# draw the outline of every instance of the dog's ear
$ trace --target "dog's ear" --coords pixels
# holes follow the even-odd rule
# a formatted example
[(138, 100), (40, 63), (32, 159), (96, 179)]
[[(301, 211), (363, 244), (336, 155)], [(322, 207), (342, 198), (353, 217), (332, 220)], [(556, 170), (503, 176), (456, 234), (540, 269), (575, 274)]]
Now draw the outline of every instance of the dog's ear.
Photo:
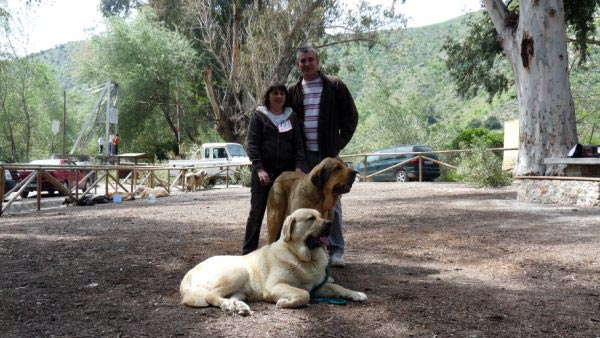
[(285, 220), (282, 229), (282, 235), (284, 239), (284, 241), (290, 241), (292, 238), (292, 232), (293, 232), (296, 221), (294, 217), (290, 215)]
[(323, 189), (325, 186), (330, 177), (330, 172), (324, 166), (320, 165), (317, 169), (313, 174), (311, 178), (311, 182), (316, 186), (319, 191)]

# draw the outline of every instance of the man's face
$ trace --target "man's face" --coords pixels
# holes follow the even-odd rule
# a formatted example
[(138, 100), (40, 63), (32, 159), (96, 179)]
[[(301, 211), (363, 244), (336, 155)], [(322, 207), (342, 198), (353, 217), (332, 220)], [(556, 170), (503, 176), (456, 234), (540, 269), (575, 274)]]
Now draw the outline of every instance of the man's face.
[(312, 52), (301, 53), (298, 62), (298, 67), (302, 73), (303, 77), (307, 80), (311, 80), (315, 79), (318, 75), (319, 60), (316, 58), (315, 54), (311, 51)]

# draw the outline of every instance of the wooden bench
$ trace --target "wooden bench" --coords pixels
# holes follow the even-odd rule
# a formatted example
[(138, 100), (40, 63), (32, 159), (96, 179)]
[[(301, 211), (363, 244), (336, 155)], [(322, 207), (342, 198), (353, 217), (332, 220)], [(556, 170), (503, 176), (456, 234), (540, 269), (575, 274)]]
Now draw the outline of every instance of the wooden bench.
[(566, 176), (575, 177), (600, 177), (600, 158), (594, 157), (588, 157), (584, 158), (544, 158), (544, 164), (551, 165), (566, 165), (565, 172)]

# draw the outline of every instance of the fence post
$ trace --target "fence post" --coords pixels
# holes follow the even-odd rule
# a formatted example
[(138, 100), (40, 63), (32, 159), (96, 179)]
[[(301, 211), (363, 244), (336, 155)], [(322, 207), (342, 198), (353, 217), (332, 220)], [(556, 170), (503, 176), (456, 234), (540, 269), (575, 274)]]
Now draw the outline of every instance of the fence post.
[(226, 188), (228, 188), (229, 174), (229, 165), (227, 165), (226, 168), (226, 178), (225, 180), (226, 184)]
[(364, 172), (363, 181), (366, 182), (367, 180), (368, 166), (367, 159), (367, 155), (364, 155), (363, 163), (364, 165)]
[[(5, 182), (5, 171), (4, 173), (5, 168), (1, 166), (0, 167), (0, 217), (2, 214), (2, 206), (4, 198), (4, 192), (5, 188), (4, 187), (6, 183)], [(17, 179), (15, 176), (14, 180), (16, 181)]]
[(41, 172), (42, 169), (39, 169), (35, 171), (37, 176), (37, 194), (36, 198), (37, 206), (37, 210), (40, 211), (41, 209), (41, 181), (42, 177)]
[(423, 160), (420, 154), (418, 158), (419, 160), (419, 182), (422, 182), (422, 164)]

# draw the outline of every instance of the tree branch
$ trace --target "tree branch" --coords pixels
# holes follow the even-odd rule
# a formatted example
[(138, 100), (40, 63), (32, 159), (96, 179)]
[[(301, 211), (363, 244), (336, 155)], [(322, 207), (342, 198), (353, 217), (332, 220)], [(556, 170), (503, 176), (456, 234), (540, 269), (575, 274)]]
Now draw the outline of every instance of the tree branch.
[(505, 30), (507, 26), (508, 19), (510, 14), (506, 6), (501, 0), (482, 0), (483, 3), (495, 27), (497, 32), (502, 35)]

